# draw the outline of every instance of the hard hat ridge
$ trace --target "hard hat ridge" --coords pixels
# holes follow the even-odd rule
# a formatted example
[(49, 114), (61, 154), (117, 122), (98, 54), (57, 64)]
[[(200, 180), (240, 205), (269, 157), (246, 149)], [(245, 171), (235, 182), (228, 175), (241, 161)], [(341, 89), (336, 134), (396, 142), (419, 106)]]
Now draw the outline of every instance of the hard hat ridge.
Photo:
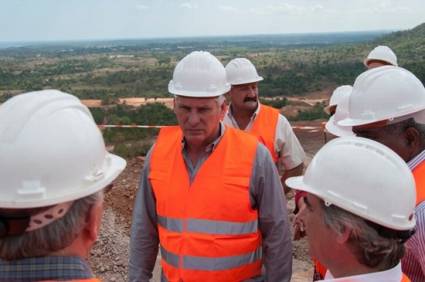
[(398, 66), (396, 54), (387, 46), (381, 45), (379, 45), (372, 50), (364, 61), (364, 64), (367, 68), (369, 62), (373, 60), (381, 61), (385, 62), (394, 66)]
[(251, 61), (245, 58), (235, 58), (228, 63), (225, 68), (226, 70), (226, 74), (228, 82), (232, 85), (238, 85), (252, 83), (257, 82), (263, 80), (263, 77), (259, 76), (255, 67), (251, 62)]
[(226, 75), (224, 67), (220, 61), (214, 56), (208, 52), (204, 51), (194, 51), (183, 58), (175, 67), (172, 80), (169, 82), (168, 89), (171, 94), (182, 96), (203, 98), (212, 97), (216, 97), (224, 94), (230, 90), (230, 86), (226, 80)]

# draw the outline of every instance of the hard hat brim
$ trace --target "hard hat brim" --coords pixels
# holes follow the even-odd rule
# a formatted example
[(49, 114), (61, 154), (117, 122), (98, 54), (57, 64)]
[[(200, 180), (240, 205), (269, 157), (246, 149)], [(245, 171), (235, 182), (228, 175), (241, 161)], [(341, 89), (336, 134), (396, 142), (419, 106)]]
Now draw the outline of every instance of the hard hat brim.
[(392, 115), (383, 116), (379, 118), (366, 119), (362, 119), (346, 118), (339, 121), (336, 123), (340, 126), (346, 127), (349, 126), (353, 127), (354, 126), (359, 126), (366, 125), (370, 124), (387, 120), (392, 120), (401, 117), (409, 115), (425, 110), (424, 106), (420, 106), (413, 109), (411, 109), (403, 111), (399, 111), (399, 112)]
[(343, 137), (351, 136), (355, 136), (355, 135), (352, 131), (351, 127), (345, 126), (344, 127), (340, 126), (337, 125), (335, 119), (333, 115), (325, 125), (326, 130), (332, 134), (336, 136)]
[(315, 192), (315, 189), (304, 183), (304, 176), (294, 176), (296, 177), (291, 177), (285, 180), (285, 184), (289, 187), (296, 190), (308, 192), (319, 196), (317, 192)]
[(126, 160), (116, 155), (111, 154), (107, 153), (106, 157), (110, 159), (105, 161), (109, 164), (103, 174), (102, 178), (93, 181), (87, 180), (83, 181), (79, 187), (67, 187), (70, 193), (58, 197), (38, 200), (34, 199), (30, 199), (27, 201), (19, 201), (9, 202), (11, 201), (3, 202), (0, 201), (0, 207), (7, 209), (35, 208), (49, 206), (76, 200), (80, 199), (93, 194), (102, 190), (115, 180), (126, 167)]
[(258, 82), (264, 80), (264, 78), (260, 76), (256, 77), (258, 78), (247, 80), (235, 82), (230, 82), (231, 85), (240, 85), (252, 83)]
[(217, 97), (225, 94), (230, 91), (231, 86), (230, 85), (230, 84), (223, 88), (215, 91), (190, 91), (177, 89), (173, 86), (171, 82), (168, 88), (168, 92), (173, 95), (196, 98), (208, 98)]
[(304, 176), (298, 176), (294, 177), (286, 178), (285, 184), (289, 187), (295, 190), (302, 191), (312, 194), (326, 202), (329, 202), (329, 204), (334, 205), (340, 208), (356, 215), (362, 218), (367, 219), (380, 225), (397, 230), (409, 230), (415, 227), (416, 223), (416, 219), (414, 218), (408, 223), (403, 226), (399, 226), (395, 224), (391, 225), (384, 221), (380, 220), (377, 218), (372, 218), (366, 213), (362, 214), (357, 211), (356, 210), (353, 204), (348, 204), (346, 203), (342, 204), (338, 204), (338, 201), (335, 199), (330, 199), (321, 192), (315, 189), (304, 182)]

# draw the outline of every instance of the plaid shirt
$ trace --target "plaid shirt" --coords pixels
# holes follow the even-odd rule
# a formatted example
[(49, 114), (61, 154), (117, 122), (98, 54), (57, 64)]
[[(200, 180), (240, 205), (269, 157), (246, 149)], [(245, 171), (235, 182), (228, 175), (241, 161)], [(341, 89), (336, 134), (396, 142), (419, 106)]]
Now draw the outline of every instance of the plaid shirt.
[[(403, 271), (409, 278), (413, 282), (421, 282), (425, 281), (425, 200), (415, 208), (416, 220), (416, 232), (405, 244), (407, 251), (402, 260), (402, 265)], [(413, 170), (420, 164), (425, 161), (425, 150), (408, 162), (408, 165), (411, 170)], [(418, 189), (425, 189), (425, 187), (418, 187)]]
[(21, 259), (22, 260), (8, 261), (0, 260), (0, 282), (6, 282), (4, 281), (12, 282), (50, 280), (62, 281), (72, 279), (86, 279), (93, 278), (93, 275), (89, 266), (81, 257), (73, 257), (51, 256), (49, 257), (40, 257)]

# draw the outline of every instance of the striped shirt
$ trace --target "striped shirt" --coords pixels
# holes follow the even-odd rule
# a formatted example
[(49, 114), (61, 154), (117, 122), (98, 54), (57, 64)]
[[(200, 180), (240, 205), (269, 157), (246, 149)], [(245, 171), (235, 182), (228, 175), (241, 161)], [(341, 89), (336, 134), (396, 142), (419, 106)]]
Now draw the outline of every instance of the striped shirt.
[(0, 260), (0, 282), (13, 282), (30, 281), (51, 280), (58, 281), (74, 279), (88, 279), (94, 277), (88, 264), (80, 257), (62, 256), (50, 256), (48, 257), (39, 257), (29, 258), (12, 261), (8, 261)]
[[(425, 201), (418, 205), (415, 209), (416, 219), (416, 233), (405, 243), (407, 251), (405, 255), (402, 260), (402, 264), (403, 272), (410, 278), (412, 282), (421, 282), (425, 281)], [(417, 166), (425, 160), (425, 150), (418, 155), (410, 161), (408, 163), (409, 168), (413, 171)], [(425, 187), (420, 187), (420, 189), (425, 189)]]

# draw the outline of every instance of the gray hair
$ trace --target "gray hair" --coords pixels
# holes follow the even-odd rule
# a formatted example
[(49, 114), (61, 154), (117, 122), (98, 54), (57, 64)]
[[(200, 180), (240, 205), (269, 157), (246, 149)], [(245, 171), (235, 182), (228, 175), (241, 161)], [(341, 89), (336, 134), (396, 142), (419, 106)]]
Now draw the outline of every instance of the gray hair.
[(351, 230), (348, 242), (350, 248), (360, 264), (373, 268), (377, 268), (382, 271), (393, 267), (398, 264), (405, 252), (405, 248), (403, 243), (400, 239), (394, 238), (388, 238), (381, 236), (371, 223), (360, 217), (332, 205), (328, 207), (322, 202), (322, 205), (324, 213), (324, 223), (331, 229), (338, 234), (341, 234), (348, 229)]
[(63, 249), (71, 245), (83, 229), (88, 214), (95, 203), (102, 198), (102, 192), (98, 192), (89, 196), (76, 200), (66, 214), (61, 218), (44, 227), (30, 232), (26, 232), (20, 235), (6, 237), (0, 239), (0, 258), (6, 260), (14, 260), (33, 257), (46, 256), (52, 253)]

